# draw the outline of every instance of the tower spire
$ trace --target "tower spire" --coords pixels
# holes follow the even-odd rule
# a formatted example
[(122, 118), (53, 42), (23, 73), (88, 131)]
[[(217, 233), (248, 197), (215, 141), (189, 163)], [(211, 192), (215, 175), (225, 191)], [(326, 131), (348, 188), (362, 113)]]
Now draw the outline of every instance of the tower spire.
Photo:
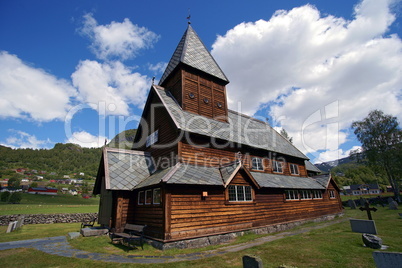
[(188, 8), (188, 17), (187, 15), (188, 24), (191, 24), (191, 20), (190, 22), (191, 17), (190, 8)]

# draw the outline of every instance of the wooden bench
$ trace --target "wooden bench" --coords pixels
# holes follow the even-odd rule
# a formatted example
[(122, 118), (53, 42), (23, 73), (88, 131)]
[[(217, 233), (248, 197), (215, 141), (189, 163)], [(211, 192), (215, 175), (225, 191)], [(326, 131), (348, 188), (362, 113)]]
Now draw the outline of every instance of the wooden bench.
[(135, 243), (139, 243), (139, 244), (143, 250), (144, 236), (144, 230), (146, 227), (146, 225), (126, 224), (124, 228), (124, 232), (119, 233), (115, 232), (114, 232), (113, 228), (109, 233), (109, 236), (113, 244), (117, 244), (118, 243), (132, 247), (133, 247)]
[(97, 218), (98, 217), (95, 217), (90, 220), (86, 221), (85, 221), (81, 223), (81, 229), (87, 227), (93, 227)]

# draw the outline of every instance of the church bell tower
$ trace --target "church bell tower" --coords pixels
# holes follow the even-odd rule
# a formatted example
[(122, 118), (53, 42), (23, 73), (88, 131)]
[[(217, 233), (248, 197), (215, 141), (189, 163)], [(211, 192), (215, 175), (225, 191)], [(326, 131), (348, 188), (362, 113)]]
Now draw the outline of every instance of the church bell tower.
[(189, 24), (175, 51), (168, 64), (159, 84), (170, 92), (178, 102), (182, 109), (199, 115), (208, 117), (217, 120), (227, 122), (228, 111), (227, 107), (226, 86), (229, 82), (225, 75), (194, 30)]

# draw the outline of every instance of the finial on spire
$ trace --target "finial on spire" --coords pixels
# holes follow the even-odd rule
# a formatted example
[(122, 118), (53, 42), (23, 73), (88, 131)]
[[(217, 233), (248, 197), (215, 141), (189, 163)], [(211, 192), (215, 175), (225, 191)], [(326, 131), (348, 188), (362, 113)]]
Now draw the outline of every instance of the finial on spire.
[(155, 77), (154, 75), (152, 78), (152, 85), (154, 85)]
[(188, 24), (191, 24), (190, 17), (191, 19), (190, 9), (189, 7), (188, 12), (188, 17), (187, 15)]

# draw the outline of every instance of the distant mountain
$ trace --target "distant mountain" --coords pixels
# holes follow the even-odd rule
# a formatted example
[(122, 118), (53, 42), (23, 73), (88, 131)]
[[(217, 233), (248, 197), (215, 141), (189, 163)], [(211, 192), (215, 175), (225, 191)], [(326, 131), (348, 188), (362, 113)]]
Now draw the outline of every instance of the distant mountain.
[(137, 131), (136, 129), (129, 129), (131, 130), (126, 130), (116, 135), (107, 145), (109, 147), (124, 149), (131, 149), (133, 144), (134, 139)]
[(347, 164), (352, 162), (356, 162), (356, 160), (350, 158), (350, 157), (346, 157), (337, 160), (325, 162), (317, 164), (314, 165), (322, 171), (322, 172), (327, 173), (333, 168), (342, 164)]

